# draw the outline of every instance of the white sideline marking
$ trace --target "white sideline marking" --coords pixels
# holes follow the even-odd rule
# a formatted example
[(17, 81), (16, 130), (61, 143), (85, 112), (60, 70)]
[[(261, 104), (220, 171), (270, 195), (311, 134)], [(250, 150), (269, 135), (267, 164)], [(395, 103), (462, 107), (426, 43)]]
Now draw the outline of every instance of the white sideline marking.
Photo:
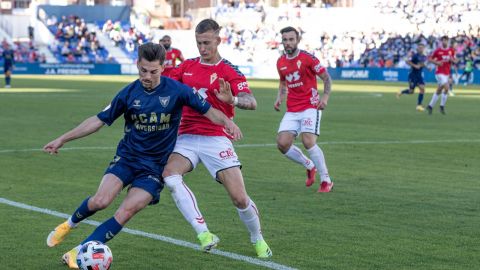
[[(364, 144), (371, 144), (373, 145), (378, 144), (382, 145), (395, 144), (424, 144), (447, 143), (479, 143), (480, 139), (450, 139), (448, 140), (418, 140), (396, 141), (328, 141), (324, 142), (320, 141), (316, 144), (323, 145), (341, 145)], [(111, 150), (116, 149), (116, 147), (104, 146), (106, 147), (98, 146), (89, 146), (85, 147), (69, 147), (61, 148), (60, 152), (64, 151), (87, 150)], [(274, 143), (266, 143), (264, 144), (234, 144), (234, 148), (243, 148), (272, 147), (278, 145)], [(30, 148), (28, 149), (6, 149), (0, 150), (0, 154), (6, 153), (23, 152), (38, 152), (44, 150), (40, 148)], [(299, 145), (302, 143), (295, 143)]]
[[(272, 269), (279, 270), (298, 270), (288, 266), (275, 263), (270, 261), (266, 261), (234, 253), (223, 251), (217, 249), (213, 249), (210, 253), (222, 256), (236, 260), (243, 261), (252, 264), (261, 266)], [(127, 228), (123, 228), (122, 232), (162, 241), (176, 245), (193, 249), (197, 250), (201, 250), (201, 246), (189, 242), (165, 236)], [(0, 197), (0, 203), (32, 211), (50, 215), (67, 219), (71, 216), (70, 215), (63, 213), (44, 208), (41, 208), (17, 202), (13, 201)], [(81, 223), (91, 224), (89, 225), (97, 226), (101, 224), (100, 222), (91, 220), (85, 220)]]

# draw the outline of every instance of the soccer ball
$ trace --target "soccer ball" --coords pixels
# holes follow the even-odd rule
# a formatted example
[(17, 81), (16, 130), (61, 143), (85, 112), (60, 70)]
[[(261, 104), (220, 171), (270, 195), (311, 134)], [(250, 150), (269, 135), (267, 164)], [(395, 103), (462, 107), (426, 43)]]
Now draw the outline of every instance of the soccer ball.
[(83, 244), (77, 256), (77, 262), (79, 269), (84, 270), (107, 270), (110, 268), (113, 258), (112, 252), (108, 246), (98, 241), (90, 241), (84, 244)]

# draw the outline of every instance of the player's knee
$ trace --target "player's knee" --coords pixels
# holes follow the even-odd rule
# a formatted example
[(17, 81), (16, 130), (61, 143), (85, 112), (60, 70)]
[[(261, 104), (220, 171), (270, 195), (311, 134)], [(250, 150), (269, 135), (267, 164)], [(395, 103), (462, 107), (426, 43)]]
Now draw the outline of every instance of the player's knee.
[(291, 145), (291, 143), (286, 141), (278, 140), (277, 141), (277, 147), (281, 153), (285, 154), (290, 149)]
[(175, 175), (179, 175), (178, 174), (172, 167), (167, 165), (164, 169), (162, 175), (162, 176), (165, 180), (165, 178)]
[(238, 196), (232, 197), (232, 201), (236, 208), (240, 209), (244, 209), (248, 206), (249, 200), (248, 196), (244, 195), (240, 195), (242, 196)]
[(100, 195), (96, 195), (92, 197), (91, 197), (89, 202), (90, 202), (94, 210), (101, 210), (107, 208), (111, 202), (113, 200), (107, 196)]

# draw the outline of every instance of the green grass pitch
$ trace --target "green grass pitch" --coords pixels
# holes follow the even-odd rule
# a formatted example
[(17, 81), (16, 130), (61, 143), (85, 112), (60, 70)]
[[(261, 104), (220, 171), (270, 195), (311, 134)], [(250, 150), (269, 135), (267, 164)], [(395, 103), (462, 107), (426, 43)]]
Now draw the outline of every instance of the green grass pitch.
[[(235, 145), (242, 164), (247, 190), (260, 209), (263, 233), (274, 253), (273, 262), (294, 269), (477, 269), (480, 263), (480, 89), (473, 87), (456, 89), (457, 96), (448, 98), (447, 115), (441, 115), (436, 107), (432, 116), (415, 111), (416, 95), (403, 96), (398, 101), (393, 94), (407, 85), (375, 82), (334, 82), (332, 95), (321, 122), (321, 134), (318, 141), (325, 154), (330, 173), (335, 183), (334, 192), (327, 194), (317, 194), (318, 182), (312, 188), (305, 188), (305, 170), (283, 157), (274, 145), (279, 121), (284, 114), (273, 111), (273, 104), (277, 91), (277, 81), (250, 80), (250, 85), (258, 101), (258, 109), (254, 111), (237, 111), (236, 121), (244, 133), (244, 139)], [(74, 148), (51, 157), (39, 150), (43, 145), (103, 109), (120, 89), (135, 77), (109, 76), (14, 76), (11, 89), (0, 88), (0, 198), (70, 214), (85, 197), (94, 193), (104, 170), (113, 156), (115, 147), (122, 135), (122, 119), (97, 133), (65, 145)], [(82, 224), (59, 247), (47, 248), (45, 238), (62, 218), (23, 209), (0, 203), (0, 269), (67, 269), (60, 262), (61, 255), (76, 245), (94, 229), (92, 225)], [(122, 232), (109, 244), (114, 256), (112, 269), (267, 269), (258, 265)], [(201, 165), (197, 170), (186, 177), (186, 181), (196, 195), (210, 230), (221, 237), (220, 250), (251, 257), (255, 255), (247, 233), (223, 187), (212, 180)], [(195, 234), (172, 202), (167, 189), (162, 192), (160, 204), (146, 209), (127, 224), (128, 228), (196, 243)], [(108, 209), (93, 215), (92, 220), (102, 221), (111, 216), (124, 196), (124, 191)], [(429, 102), (434, 85), (429, 85), (424, 104)]]

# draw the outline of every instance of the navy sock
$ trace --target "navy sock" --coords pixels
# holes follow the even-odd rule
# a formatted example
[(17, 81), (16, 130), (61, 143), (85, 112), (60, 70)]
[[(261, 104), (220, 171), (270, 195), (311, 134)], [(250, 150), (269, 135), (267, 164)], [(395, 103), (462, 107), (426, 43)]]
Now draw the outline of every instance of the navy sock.
[(10, 76), (6, 76), (5, 79), (6, 85), (10, 85), (11, 79), (11, 77)]
[(104, 222), (96, 228), (90, 236), (89, 236), (81, 243), (82, 245), (89, 241), (95, 240), (100, 242), (105, 243), (110, 240), (117, 234), (122, 230), (123, 226), (117, 222), (115, 218), (113, 217)]
[(424, 95), (423, 93), (419, 93), (418, 98), (417, 104), (420, 105), (421, 105), (423, 101)]
[(91, 198), (89, 197), (86, 199), (85, 199), (75, 212), (73, 214), (71, 217), (71, 221), (74, 223), (78, 223), (83, 220), (90, 216), (91, 216), (96, 213), (96, 211), (92, 211), (88, 209), (88, 200)]
[(402, 91), (401, 94), (411, 94), (409, 89), (406, 89)]

